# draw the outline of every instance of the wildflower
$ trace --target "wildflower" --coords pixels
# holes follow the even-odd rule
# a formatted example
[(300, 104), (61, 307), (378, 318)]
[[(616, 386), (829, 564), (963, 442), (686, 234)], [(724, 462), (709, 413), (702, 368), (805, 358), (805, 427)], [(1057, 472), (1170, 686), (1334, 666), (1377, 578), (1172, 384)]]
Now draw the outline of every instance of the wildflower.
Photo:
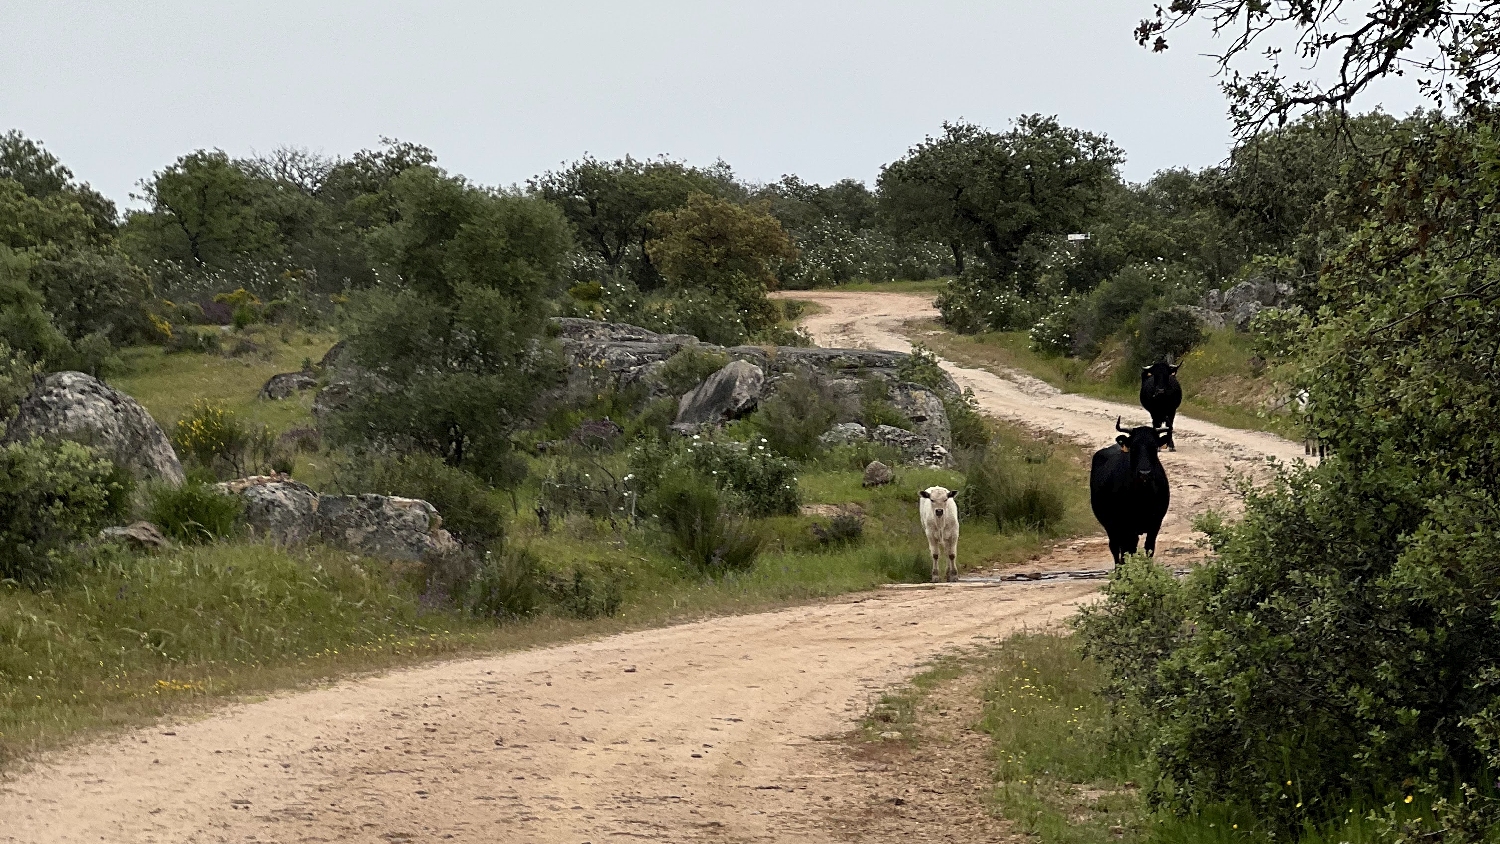
[(1413, 802), (1413, 795), (1407, 795), (1404, 800), (1404, 803), (1409, 804)]

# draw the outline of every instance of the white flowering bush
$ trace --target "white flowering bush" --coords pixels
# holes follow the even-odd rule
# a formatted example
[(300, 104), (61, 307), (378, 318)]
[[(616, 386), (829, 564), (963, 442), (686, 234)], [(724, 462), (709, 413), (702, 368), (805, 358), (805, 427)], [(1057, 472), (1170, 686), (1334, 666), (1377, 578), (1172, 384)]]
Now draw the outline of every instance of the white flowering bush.
[(689, 439), (663, 443), (644, 443), (631, 452), (631, 483), (644, 497), (662, 483), (662, 479), (676, 470), (686, 470), (713, 483), (715, 487), (740, 499), (749, 513), (759, 517), (797, 513), (801, 502), (794, 463), (772, 451), (763, 438), (747, 443), (729, 440), (717, 441), (702, 435), (696, 435)]

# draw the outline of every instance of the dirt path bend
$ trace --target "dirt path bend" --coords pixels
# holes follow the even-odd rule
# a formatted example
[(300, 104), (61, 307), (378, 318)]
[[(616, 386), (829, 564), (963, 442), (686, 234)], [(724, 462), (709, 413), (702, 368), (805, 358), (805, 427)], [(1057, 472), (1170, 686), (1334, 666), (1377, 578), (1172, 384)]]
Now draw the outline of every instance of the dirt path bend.
[[(1240, 503), (1227, 479), (1231, 473), (1262, 477), (1268, 457), (1288, 464), (1304, 457), (1302, 446), (1271, 434), (1229, 428), (1178, 414), (1175, 425), (1176, 452), (1162, 452), (1161, 458), (1172, 485), (1172, 502), (1158, 542), (1158, 554), (1166, 562), (1200, 556), (1191, 522), (1195, 516), (1210, 508), (1231, 514), (1238, 512)], [(1030, 375), (1010, 369), (997, 373), (940, 362), (960, 386), (972, 388), (985, 413), (1093, 451), (1114, 440), (1116, 417), (1123, 417), (1126, 427), (1150, 423), (1149, 415), (1138, 406), (1122, 404), (1061, 391)], [(911, 349), (909, 323), (938, 317), (932, 295), (820, 291), (789, 291), (776, 296), (817, 303), (825, 310), (805, 318), (801, 324), (819, 345), (905, 351)], [(1037, 568), (1096, 568), (1109, 562), (1107, 544), (1101, 536), (1080, 541), (1049, 556)]]
[[(860, 830), (845, 822), (876, 785), (822, 738), (847, 731), (877, 693), (909, 677), (918, 665), (940, 652), (1060, 621), (1090, 597), (1092, 582), (880, 592), (776, 612), (715, 619), (553, 648), (441, 664), (230, 707), (202, 720), (159, 726), (53, 755), (0, 783), (0, 842), (425, 842), (429, 841), (586, 842), (617, 840), (758, 842), (859, 840)], [(990, 412), (1090, 443), (1108, 441), (1117, 407), (970, 370), (952, 370)], [(1179, 515), (1222, 500), (1223, 464), (1291, 454), (1291, 446), (1271, 438), (1184, 421), (1182, 449), (1166, 461), (1179, 492), (1173, 511)], [(923, 298), (868, 294), (797, 294), (833, 309), (809, 321), (821, 340), (878, 348), (906, 349), (897, 327), (931, 310)], [(1039, 567), (1100, 567), (1108, 557), (1091, 539), (1039, 561)], [(1169, 541), (1192, 546), (1180, 517), (1170, 525)], [(971, 837), (931, 830), (937, 841)]]

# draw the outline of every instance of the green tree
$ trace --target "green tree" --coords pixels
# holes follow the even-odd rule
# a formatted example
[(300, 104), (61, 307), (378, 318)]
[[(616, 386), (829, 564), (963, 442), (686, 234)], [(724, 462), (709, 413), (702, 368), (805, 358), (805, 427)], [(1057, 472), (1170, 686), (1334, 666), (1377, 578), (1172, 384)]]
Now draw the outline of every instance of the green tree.
[(346, 443), (387, 444), (426, 451), (495, 483), (504, 481), (509, 468), (509, 434), (525, 419), (535, 400), (558, 377), (557, 365), (541, 343), (550, 300), (560, 280), (560, 262), (571, 246), (565, 224), (557, 210), (537, 199), (480, 189), (430, 167), (414, 167), (394, 177), (382, 192), (394, 221), (371, 232), (372, 250), (401, 276), (402, 284), (396, 291), (372, 290), (359, 297), (350, 321), (349, 354), (366, 374), (349, 407), (338, 418), (334, 437)]
[(675, 211), (655, 213), (650, 223), (659, 234), (647, 244), (647, 251), (670, 285), (678, 291), (703, 291), (728, 303), (737, 311), (747, 328), (752, 331), (774, 326), (780, 316), (765, 294), (776, 286), (776, 263), (795, 260), (797, 253), (784, 228), (762, 207), (747, 207), (700, 193), (689, 196), (684, 206)]
[(611, 162), (586, 157), (559, 171), (550, 171), (528, 182), (532, 191), (558, 207), (572, 225), (580, 245), (596, 255), (610, 268), (625, 268), (643, 291), (659, 287), (661, 280), (646, 244), (655, 234), (652, 220), (656, 213), (681, 208), (693, 193), (732, 198), (743, 192), (723, 162), (704, 170), (664, 158), (641, 161), (628, 156)]
[(914, 146), (905, 157), (884, 167), (878, 180), (883, 214), (894, 231), (948, 244), (961, 273), (966, 255), (980, 256), (996, 276), (1008, 276), (1024, 269), (1027, 247), (1044, 238), (1079, 230), (1096, 215), (1110, 188), (1117, 183), (1116, 169), (1124, 155), (1107, 137), (1062, 126), (1055, 118), (1031, 115), (1020, 118), (1006, 133), (996, 133), (968, 123), (945, 123), (943, 135)]
[(275, 258), (284, 251), (274, 223), (260, 215), (255, 203), (255, 181), (221, 150), (191, 152), (142, 183), (142, 198), (150, 204), (149, 210), (128, 215), (124, 237), (135, 255), (144, 259), (157, 258), (191, 263), (200, 267), (224, 267), (241, 258)]
[(18, 183), (27, 195), (44, 200), (61, 194), (84, 209), (93, 222), (93, 233), (102, 238), (112, 236), (117, 226), (117, 209), (112, 202), (86, 184), (75, 183), (73, 173), (39, 143), (27, 138), (16, 129), (0, 136), (0, 179), (9, 179)]

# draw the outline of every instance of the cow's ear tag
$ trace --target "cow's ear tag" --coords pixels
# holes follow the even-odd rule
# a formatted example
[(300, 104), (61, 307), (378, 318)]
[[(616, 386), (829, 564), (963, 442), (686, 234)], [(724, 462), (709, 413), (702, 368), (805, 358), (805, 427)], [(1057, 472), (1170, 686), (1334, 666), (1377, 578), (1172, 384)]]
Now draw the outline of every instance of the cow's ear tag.
[(1129, 451), (1128, 442), (1128, 437), (1121, 435), (1117, 437), (1117, 442), (1123, 451), (1127, 452)]

